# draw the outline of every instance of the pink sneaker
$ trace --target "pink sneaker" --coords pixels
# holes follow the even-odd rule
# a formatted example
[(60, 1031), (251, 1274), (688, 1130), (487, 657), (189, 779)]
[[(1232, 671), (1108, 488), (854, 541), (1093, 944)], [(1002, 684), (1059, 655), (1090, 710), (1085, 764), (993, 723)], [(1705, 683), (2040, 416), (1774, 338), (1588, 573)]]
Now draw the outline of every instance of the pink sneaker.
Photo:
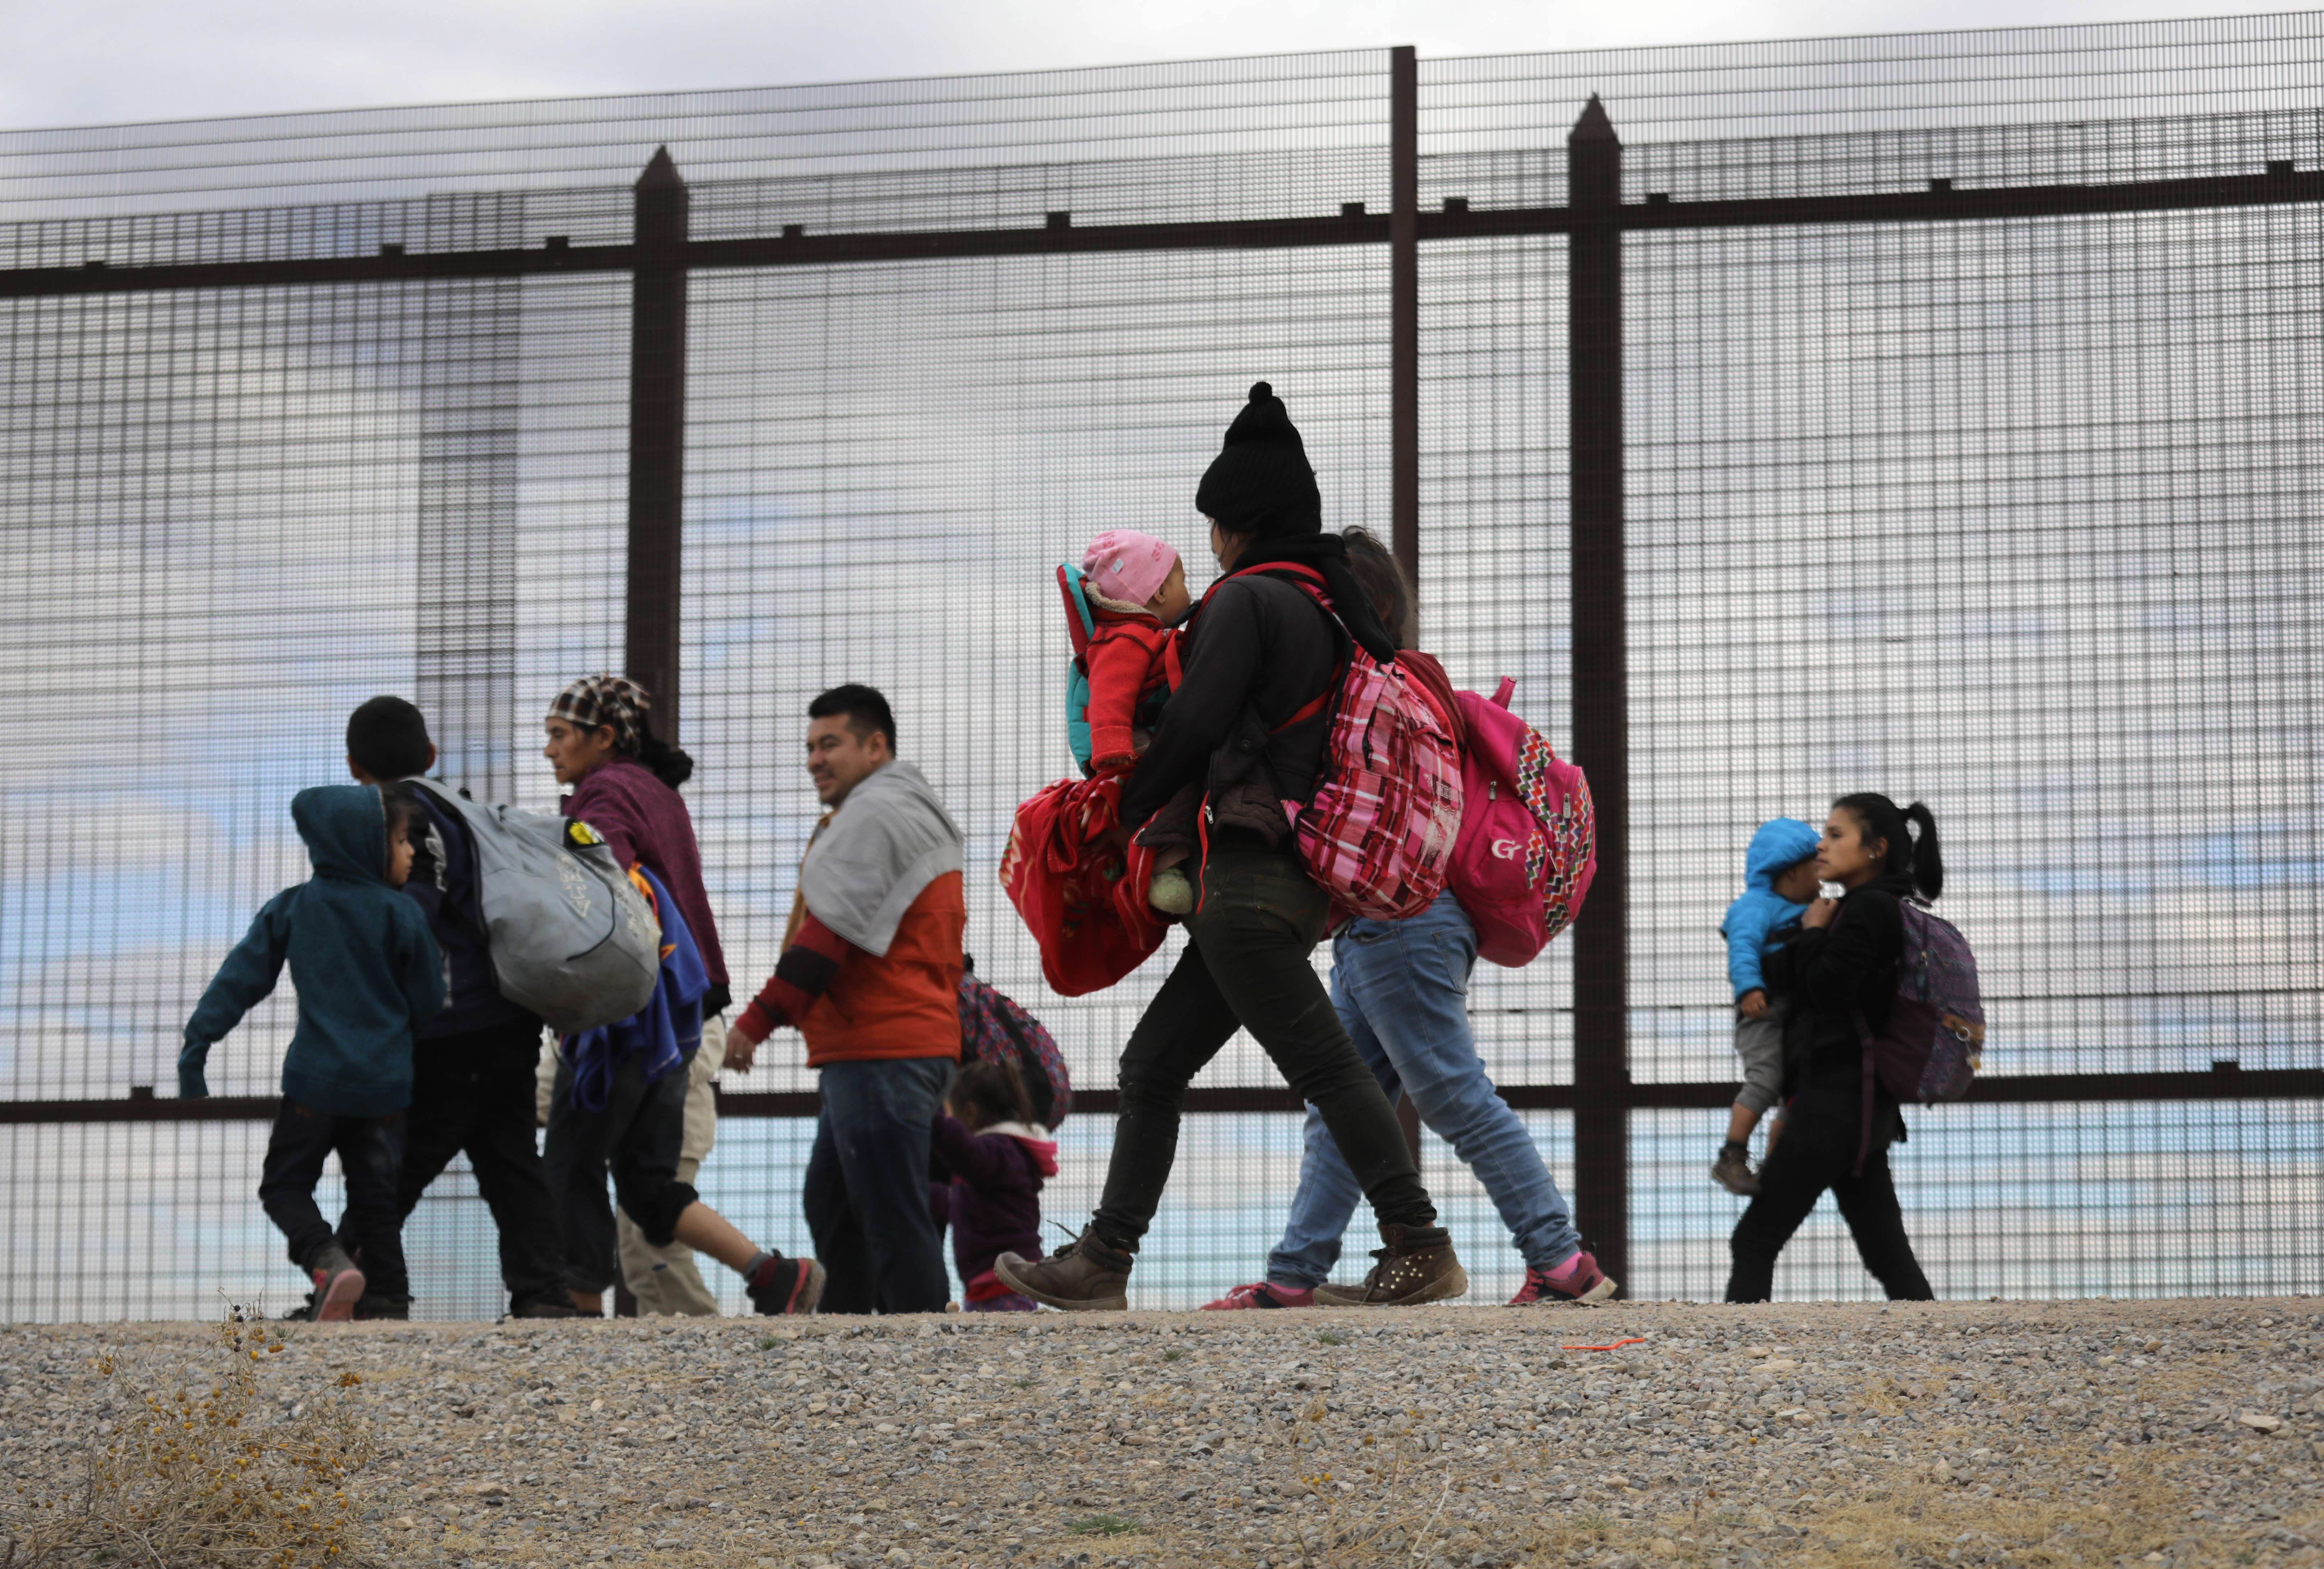
[(1510, 1299), (1509, 1306), (1524, 1306), (1556, 1301), (1595, 1303), (1611, 1297), (1618, 1289), (1618, 1283), (1602, 1274), (1593, 1255), (1582, 1250), (1552, 1269), (1529, 1268), (1520, 1290)]
[(1221, 1298), (1204, 1306), (1204, 1310), (1268, 1309), (1315, 1306), (1313, 1289), (1291, 1289), (1266, 1282), (1237, 1286)]

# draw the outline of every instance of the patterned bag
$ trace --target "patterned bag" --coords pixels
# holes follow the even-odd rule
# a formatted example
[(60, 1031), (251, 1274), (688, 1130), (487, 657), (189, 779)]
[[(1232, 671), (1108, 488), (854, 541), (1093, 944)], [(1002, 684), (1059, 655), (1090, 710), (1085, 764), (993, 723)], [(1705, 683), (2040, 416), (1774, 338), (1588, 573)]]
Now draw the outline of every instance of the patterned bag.
[(1031, 1098), (1037, 1120), (1053, 1132), (1072, 1110), (1070, 1080), (1061, 1052), (1050, 1033), (1016, 1001), (976, 977), (970, 959), (959, 985), (959, 1008), (962, 1029), (962, 1061), (998, 1060), (1015, 1063)]
[(1596, 870), (1593, 804), (1582, 770), (1558, 759), (1545, 740), (1508, 708), (1515, 682), (1504, 677), (1490, 701), (1471, 691), (1457, 694), (1466, 734), (1462, 760), (1465, 808), (1449, 875), (1450, 886), (1476, 928), (1479, 956), (1503, 966), (1523, 966), (1577, 917)]
[[(1427, 909), (1443, 891), (1461, 825), (1463, 796), (1460, 756), (1450, 723), (1403, 661), (1379, 662), (1351, 638), (1348, 661), (1322, 700), (1330, 706), (1330, 726), (1318, 789), (1296, 817), (1296, 842), (1309, 872), (1332, 898), (1338, 914), (1385, 920), (1405, 919)], [(1258, 569), (1293, 580), (1329, 613), (1333, 608), (1320, 575), (1302, 567), (1272, 564)], [(1305, 709), (1286, 725), (1307, 716)]]
[(1931, 1103), (1965, 1097), (1979, 1066), (1987, 1031), (1974, 956), (1960, 931), (1915, 900), (1898, 900), (1903, 930), (1897, 988), (1886, 1023), (1876, 1032), (1859, 1010), (1854, 1018), (1862, 1049), (1862, 1133), (1856, 1171), (1869, 1153), (1876, 1084), (1899, 1102)]

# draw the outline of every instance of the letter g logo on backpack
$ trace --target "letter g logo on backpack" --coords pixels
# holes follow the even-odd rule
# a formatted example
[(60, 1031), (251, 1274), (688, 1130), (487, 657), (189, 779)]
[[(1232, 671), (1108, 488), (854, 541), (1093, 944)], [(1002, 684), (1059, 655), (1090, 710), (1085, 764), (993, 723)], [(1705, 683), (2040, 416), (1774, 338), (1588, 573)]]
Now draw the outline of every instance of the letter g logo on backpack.
[(1517, 841), (1510, 839), (1494, 839), (1489, 844), (1490, 853), (1495, 858), (1507, 861), (1513, 861), (1518, 858), (1519, 846)]

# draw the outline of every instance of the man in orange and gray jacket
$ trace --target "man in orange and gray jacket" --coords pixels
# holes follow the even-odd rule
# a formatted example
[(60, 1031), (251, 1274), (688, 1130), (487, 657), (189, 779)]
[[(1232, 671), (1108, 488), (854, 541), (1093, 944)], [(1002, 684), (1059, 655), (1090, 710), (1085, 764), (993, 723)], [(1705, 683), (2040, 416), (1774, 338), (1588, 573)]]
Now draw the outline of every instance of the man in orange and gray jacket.
[(888, 702), (872, 688), (848, 684), (823, 694), (808, 706), (807, 767), (826, 813), (808, 844), (782, 952), (773, 976), (728, 1031), (727, 1066), (748, 1069), (758, 1047), (777, 1026), (796, 1026), (806, 1038), (808, 1065), (821, 1071), (822, 1109), (801, 1198), (818, 1258), (829, 1272), (820, 1307), (825, 1313), (941, 1312), (949, 1294), (940, 1238), (927, 1204), (931, 1125), (943, 1105), (960, 1052), (958, 987), (964, 966), (963, 837), (918, 768), (895, 760), (895, 722)]

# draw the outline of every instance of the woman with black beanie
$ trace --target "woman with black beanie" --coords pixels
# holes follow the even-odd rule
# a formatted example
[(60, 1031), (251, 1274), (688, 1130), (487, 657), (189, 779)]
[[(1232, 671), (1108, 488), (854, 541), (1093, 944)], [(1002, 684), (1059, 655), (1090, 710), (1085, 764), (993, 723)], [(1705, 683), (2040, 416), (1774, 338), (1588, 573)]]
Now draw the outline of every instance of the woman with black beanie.
[(1784, 1132), (1761, 1168), (1758, 1194), (1740, 1218), (1730, 1241), (1732, 1269), (1725, 1300), (1753, 1303), (1769, 1299), (1776, 1258), (1828, 1187), (1833, 1193), (1864, 1263), (1894, 1300), (1930, 1300), (1933, 1295), (1905, 1232), (1890, 1169), (1888, 1149), (1905, 1136), (1897, 1101), (1876, 1084), (1869, 1139), (1863, 1129), (1864, 1050), (1858, 1020), (1876, 1031), (1885, 1023), (1897, 987), (1904, 932), (1898, 900), (1913, 897), (1933, 900), (1943, 890), (1943, 865), (1932, 812), (1920, 802), (1903, 809), (1883, 794), (1843, 796), (1830, 811), (1816, 856), (1819, 878), (1843, 889), (1840, 900), (1819, 899), (1803, 918), (1801, 936), (1770, 952), (1765, 966), (1771, 989), (1791, 998), (1792, 1020), (1787, 1031)]
[[(1350, 636), (1383, 661), (1395, 648), (1346, 566), (1344, 540), (1323, 532), (1320, 494), (1299, 434), (1268, 384), (1260, 382), (1231, 424), (1195, 495), (1224, 577), (1189, 615), (1183, 678), (1123, 794), (1122, 820), (1145, 825), (1184, 788), (1202, 793), (1210, 824), (1196, 910), (1185, 921), (1191, 941), (1131, 1035), (1120, 1061), (1120, 1114), (1103, 1195), (1089, 1225), (1072, 1247), (1038, 1262), (1004, 1252), (993, 1268), (1009, 1288), (1060, 1309), (1123, 1309), (1128, 1277), (1174, 1162), (1181, 1104), (1188, 1084), (1240, 1028), (1248, 1029), (1299, 1094), (1316, 1108), (1379, 1218), (1383, 1244), (1362, 1290), (1365, 1305), (1406, 1305), (1462, 1296), (1467, 1279), (1415, 1168), (1392, 1107), (1351, 1042), (1308, 956), (1325, 934), (1331, 902), (1299, 860), (1291, 824), (1318, 787), (1330, 725), (1328, 697)], [(1331, 590), (1336, 618), (1294, 583), (1262, 568), (1293, 563), (1320, 571)]]

